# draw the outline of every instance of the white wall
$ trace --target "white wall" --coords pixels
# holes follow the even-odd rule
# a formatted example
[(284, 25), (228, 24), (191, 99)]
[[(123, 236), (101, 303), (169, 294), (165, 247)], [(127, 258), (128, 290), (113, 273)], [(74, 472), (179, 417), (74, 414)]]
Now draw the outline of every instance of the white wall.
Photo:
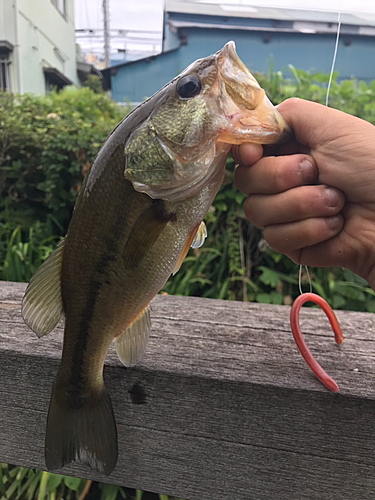
[[(78, 85), (76, 67), (73, 0), (66, 0), (66, 17), (62, 16), (50, 0), (0, 0), (0, 40), (7, 40), (14, 45), (11, 61), (11, 79), (12, 91), (23, 93), (30, 92), (40, 94), (45, 94), (45, 80), (43, 68), (49, 66), (57, 69), (74, 83)], [(16, 20), (13, 16), (17, 11)]]

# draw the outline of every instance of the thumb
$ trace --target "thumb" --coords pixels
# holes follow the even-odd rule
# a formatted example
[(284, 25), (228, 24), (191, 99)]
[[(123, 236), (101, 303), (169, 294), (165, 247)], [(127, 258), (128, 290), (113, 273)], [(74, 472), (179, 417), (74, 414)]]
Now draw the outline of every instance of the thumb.
[(367, 123), (360, 119), (342, 112), (317, 103), (296, 98), (291, 98), (278, 105), (277, 108), (280, 113), (289, 126), (293, 129), (297, 142), (310, 148), (315, 149), (327, 142), (352, 132), (360, 125)]

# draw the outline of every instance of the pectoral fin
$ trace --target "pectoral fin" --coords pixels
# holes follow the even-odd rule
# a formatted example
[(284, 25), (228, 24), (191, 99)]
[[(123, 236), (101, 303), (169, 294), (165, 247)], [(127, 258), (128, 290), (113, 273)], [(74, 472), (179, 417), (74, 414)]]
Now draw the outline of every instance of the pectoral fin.
[(117, 354), (124, 365), (128, 367), (134, 365), (144, 353), (149, 338), (149, 334), (151, 326), (150, 313), (150, 306), (148, 305), (135, 319), (128, 327), (128, 328), (115, 339), (115, 345)]
[(191, 244), (191, 248), (195, 249), (196, 248), (200, 248), (203, 244), (207, 236), (207, 229), (205, 223), (202, 221), (195, 235), (195, 237), (192, 243)]
[(63, 316), (63, 307), (61, 293), (61, 269), (64, 241), (63, 239), (58, 245), (55, 251), (51, 253), (34, 274), (31, 279), (25, 293), (22, 304), (22, 315), (25, 322), (39, 337), (46, 335), (54, 328)]
[(182, 251), (172, 271), (172, 275), (175, 275), (181, 267), (182, 263), (186, 256), (190, 248), (198, 248), (203, 245), (205, 239), (207, 235), (206, 227), (204, 222), (202, 221), (200, 225), (194, 228), (189, 235), (186, 241)]
[(174, 221), (176, 217), (174, 213), (167, 213), (165, 209), (163, 200), (157, 200), (146, 210), (139, 216), (130, 232), (129, 236), (124, 248), (123, 254), (125, 269), (130, 269), (136, 267), (141, 261), (154, 244), (169, 221)]

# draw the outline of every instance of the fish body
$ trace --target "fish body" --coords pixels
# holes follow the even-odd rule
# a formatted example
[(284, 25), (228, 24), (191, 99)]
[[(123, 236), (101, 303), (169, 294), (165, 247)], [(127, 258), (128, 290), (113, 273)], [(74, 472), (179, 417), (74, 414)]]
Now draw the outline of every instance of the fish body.
[(61, 363), (54, 383), (47, 422), (45, 454), (47, 467), (53, 470), (73, 461), (85, 463), (105, 474), (110, 474), (117, 461), (117, 432), (110, 399), (103, 382), (103, 365), (109, 345), (115, 338), (118, 355), (126, 367), (135, 364), (145, 350), (150, 330), (149, 303), (171, 275), (178, 270), (191, 245), (200, 246), (204, 239), (204, 225), (202, 221), (222, 182), (226, 158), (231, 146), (246, 141), (268, 144), (284, 140), (291, 132), (250, 73), (236, 55), (233, 41), (212, 56), (196, 61), (175, 79), (129, 114), (114, 130), (101, 148), (81, 188), (66, 237), (56, 250), (33, 275), (22, 302), (25, 322), (41, 337), (53, 329), (61, 317), (65, 316), (64, 343)]

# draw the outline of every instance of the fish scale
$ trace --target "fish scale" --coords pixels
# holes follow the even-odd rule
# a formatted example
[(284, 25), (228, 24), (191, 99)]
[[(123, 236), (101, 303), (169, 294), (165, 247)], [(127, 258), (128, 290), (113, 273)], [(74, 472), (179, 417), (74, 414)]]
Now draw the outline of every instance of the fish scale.
[(117, 354), (126, 366), (134, 365), (146, 349), (151, 326), (149, 304), (173, 272), (177, 272), (190, 246), (199, 247), (207, 234), (203, 220), (223, 180), (226, 158), (232, 145), (245, 141), (270, 144), (291, 138), (290, 130), (249, 71), (237, 57), (233, 41), (214, 55), (191, 64), (186, 70), (124, 118), (102, 146), (80, 190), (67, 235), (54, 253), (50, 255), (31, 279), (23, 300), (23, 316), (27, 324), (40, 336), (50, 333), (64, 312), (65, 322), (62, 358), (52, 390), (46, 430), (45, 454), (47, 469), (56, 470), (75, 460), (110, 475), (117, 462), (117, 431), (110, 398), (103, 383), (103, 365), (109, 345), (115, 339)]

